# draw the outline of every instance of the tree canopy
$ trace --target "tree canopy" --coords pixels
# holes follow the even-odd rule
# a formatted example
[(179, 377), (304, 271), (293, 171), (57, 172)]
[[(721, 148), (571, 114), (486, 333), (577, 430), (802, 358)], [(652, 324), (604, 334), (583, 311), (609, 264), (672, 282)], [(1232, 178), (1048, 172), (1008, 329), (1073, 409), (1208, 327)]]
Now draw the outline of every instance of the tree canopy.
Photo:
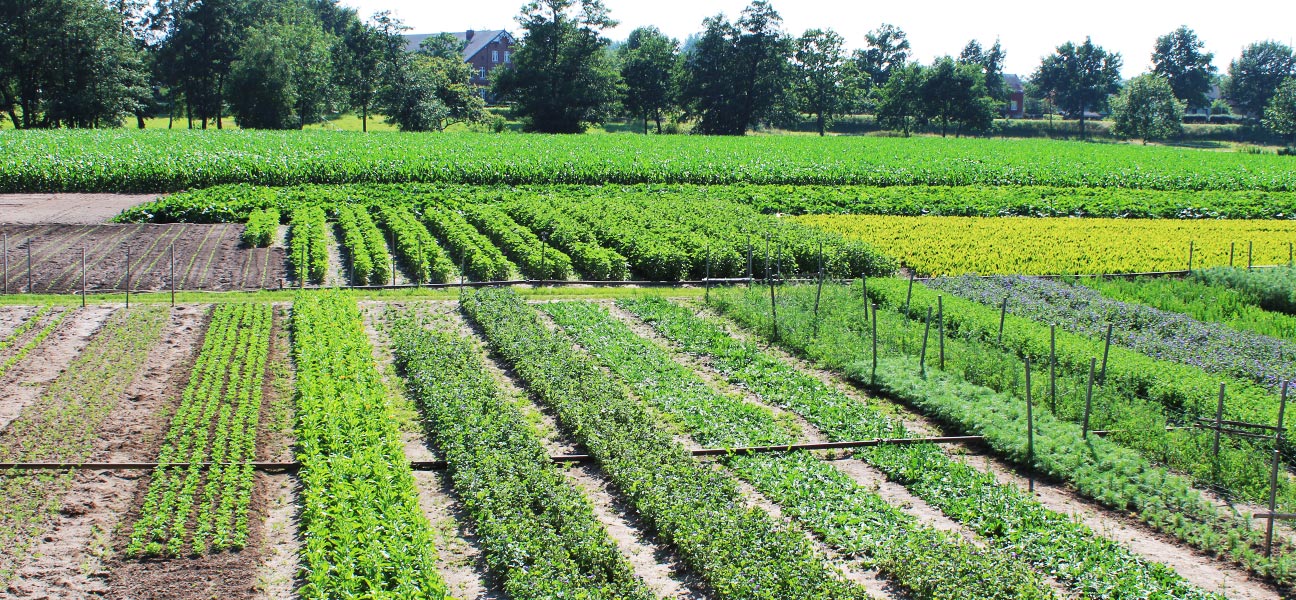
[(1266, 109), (1264, 119), (1264, 125), (1277, 134), (1287, 137), (1291, 145), (1296, 146), (1296, 77), (1292, 77), (1285, 80), (1272, 97)]
[(749, 127), (778, 119), (780, 112), (787, 109), (787, 95), (792, 79), (791, 65), (792, 41), (782, 29), (782, 19), (766, 0), (757, 0), (743, 10), (737, 23), (731, 23), (722, 14), (704, 20), (705, 32), (685, 60), (680, 94), (682, 103), (699, 120), (694, 132), (719, 135), (743, 135)]
[(1149, 141), (1166, 139), (1182, 134), (1184, 103), (1177, 98), (1168, 79), (1153, 72), (1137, 77), (1130, 81), (1112, 101), (1115, 134), (1120, 137), (1141, 139), (1145, 145)]
[(1109, 95), (1117, 91), (1120, 78), (1121, 56), (1116, 53), (1109, 53), (1086, 37), (1085, 42), (1078, 46), (1071, 42), (1059, 46), (1053, 55), (1045, 57), (1032, 78), (1032, 83), (1059, 108), (1073, 115), (1078, 115), (1080, 120), (1080, 136), (1084, 138), (1086, 110), (1101, 108)]
[(1195, 32), (1186, 26), (1182, 26), (1174, 31), (1158, 38), (1152, 55), (1153, 73), (1162, 77), (1168, 82), (1176, 98), (1183, 102), (1191, 109), (1205, 108), (1210, 104), (1207, 96), (1216, 78), (1217, 69), (1213, 64), (1214, 54), (1203, 51), (1204, 43), (1199, 40)]
[(831, 30), (810, 29), (797, 39), (794, 56), (796, 71), (795, 93), (800, 110), (816, 116), (816, 127), (820, 136), (824, 136), (827, 123), (848, 109), (850, 97), (847, 87), (846, 75), (847, 57), (842, 36)]
[(626, 87), (625, 107), (629, 113), (643, 120), (646, 134), (649, 120), (655, 121), (658, 135), (662, 132), (662, 117), (673, 106), (676, 93), (675, 83), (679, 48), (679, 43), (663, 34), (655, 27), (641, 27), (632, 31), (626, 43), (618, 49), (622, 77)]
[(1296, 74), (1296, 54), (1290, 46), (1274, 41), (1267, 41), (1252, 44), (1245, 48), (1239, 58), (1231, 61), (1225, 94), (1237, 113), (1256, 118), (1262, 116), (1270, 100), (1284, 80)]

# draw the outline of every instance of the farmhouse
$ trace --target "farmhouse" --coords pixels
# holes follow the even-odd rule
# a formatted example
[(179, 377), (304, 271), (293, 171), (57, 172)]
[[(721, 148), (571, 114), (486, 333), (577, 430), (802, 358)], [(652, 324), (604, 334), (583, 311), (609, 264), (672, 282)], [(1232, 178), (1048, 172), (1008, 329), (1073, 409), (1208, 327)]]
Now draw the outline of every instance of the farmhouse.
[(1014, 74), (1006, 74), (1003, 78), (1008, 93), (1006, 106), (1004, 108), (1004, 117), (1012, 119), (1020, 119), (1025, 117), (1025, 92), (1023, 83), (1020, 77)]
[[(510, 33), (504, 30), (489, 30), (481, 31), (469, 30), (462, 32), (451, 32), (459, 41), (465, 44), (462, 52), (463, 60), (471, 65), (474, 71), (471, 83), (480, 87), (488, 86), (490, 71), (497, 67), (511, 62), (511, 55), (516, 41)], [(406, 51), (415, 52), (423, 40), (439, 34), (413, 34), (404, 36), (407, 42)]]

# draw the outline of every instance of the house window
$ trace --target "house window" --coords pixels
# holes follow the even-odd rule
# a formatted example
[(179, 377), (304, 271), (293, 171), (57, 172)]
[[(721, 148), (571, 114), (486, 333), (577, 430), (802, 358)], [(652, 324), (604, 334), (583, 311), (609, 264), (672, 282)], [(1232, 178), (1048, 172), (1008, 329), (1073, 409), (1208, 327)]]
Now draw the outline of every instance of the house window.
[(499, 61), (499, 51), (497, 50), (493, 50), (492, 53), (492, 62), (494, 63), (498, 63)]
[(1019, 105), (1017, 100), (1012, 100), (1010, 106), (1011, 106), (1010, 110), (1015, 112), (1019, 110)]
[(504, 62), (509, 64), (510, 60), (510, 52), (506, 50), (505, 52), (504, 50)]
[(480, 78), (485, 79), (487, 75), (486, 76), (487, 70), (483, 67), (479, 69), (479, 74)]

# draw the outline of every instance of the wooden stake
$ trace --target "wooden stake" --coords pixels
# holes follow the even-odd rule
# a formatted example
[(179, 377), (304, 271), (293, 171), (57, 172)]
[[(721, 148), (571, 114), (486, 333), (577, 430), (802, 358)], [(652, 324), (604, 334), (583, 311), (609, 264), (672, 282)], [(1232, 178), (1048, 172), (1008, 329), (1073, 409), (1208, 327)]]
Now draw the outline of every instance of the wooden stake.
[(930, 329), (932, 313), (932, 308), (929, 306), (926, 314), (923, 340), (920, 352), (920, 375), (925, 376), (925, 357)]
[(173, 245), (169, 247), (170, 273), (169, 281), (171, 289), (171, 307), (175, 306), (176, 287), (175, 270), (175, 262), (174, 247)]
[(1190, 240), (1190, 244), (1188, 258), (1188, 271), (1190, 274), (1193, 270), (1193, 258), (1194, 242)]
[(1230, 269), (1234, 266), (1235, 242), (1230, 242), (1229, 265)]
[(861, 274), (862, 290), (862, 299), (864, 306), (864, 316), (867, 320), (869, 316), (869, 300), (867, 292), (867, 275), (863, 273)]
[(83, 247), (80, 252), (81, 256), (81, 302), (83, 309), (86, 305), (86, 257), (85, 248)]
[(1221, 382), (1219, 391), (1215, 421), (1214, 426), (1213, 447), (1213, 469), (1216, 479), (1218, 479), (1218, 466), (1222, 429), (1222, 421), (1225, 397), (1225, 384)]
[(1029, 481), (1029, 490), (1033, 492), (1034, 488), (1033, 467), (1034, 469), (1033, 452), (1033, 409), (1031, 379), (1031, 365), (1030, 358), (1026, 356), (1025, 361), (1026, 409), (1027, 419), (1027, 453)]
[(1253, 263), (1253, 242), (1248, 240), (1248, 258), (1247, 269), (1252, 271)]
[[(1282, 385), (1280, 407), (1277, 420), (1277, 431), (1275, 437), (1271, 467), (1270, 482), (1270, 491), (1268, 499), (1268, 511), (1272, 516), (1276, 511), (1276, 497), (1278, 472), (1281, 454), (1281, 448), (1284, 435), (1284, 416), (1289, 384), (1285, 381)], [(1265, 557), (1272, 557), (1272, 541), (1274, 525), (1274, 519), (1271, 515), (1267, 520), (1265, 538)]]
[(822, 290), (824, 279), (824, 271), (822, 257), (822, 242), (820, 242), (820, 257), (818, 277), (814, 308), (813, 337), (817, 338), (819, 322), (819, 310)]
[(747, 286), (750, 290), (752, 286), (752, 280), (754, 276), (754, 260), (753, 247), (750, 232), (747, 236)]
[(9, 268), (8, 253), (8, 236), (6, 231), (3, 235), (3, 294), (8, 295), (8, 272)]
[(390, 249), (391, 247), (391, 284), (394, 288), (396, 284), (396, 257), (397, 249), (395, 241), (395, 232), (394, 225), (390, 234), (391, 242)]
[(130, 271), (130, 252), (129, 247), (126, 248), (125, 283), (125, 300), (126, 308), (128, 309), (130, 305), (131, 272)]
[(548, 277), (547, 264), (547, 234), (546, 234), (539, 238), (541, 249), (542, 261), (541, 270), (539, 274), (539, 278), (542, 282)]
[(773, 338), (776, 343), (779, 339), (779, 335), (777, 319), (775, 283), (773, 278), (767, 278), (769, 284), (771, 304), (772, 325), (773, 331)]
[(1006, 317), (1006, 311), (1010, 295), (1005, 295), (1001, 305), (1001, 315), (998, 332), (998, 344), (1002, 344), (1004, 330)]
[(876, 384), (876, 374), (878, 363), (877, 319), (877, 315), (878, 305), (873, 303), (872, 308), (872, 368), (871, 383)]
[(1087, 439), (1089, 432), (1093, 388), (1096, 359), (1092, 358), (1090, 363), (1088, 381), (1082, 425), (1082, 437)]
[(706, 249), (705, 285), (704, 303), (709, 303), (709, 294), (711, 274), (711, 256), (709, 243)]
[[(31, 295), (34, 291), (32, 280), (33, 275), (32, 272), (32, 252), (31, 248), (32, 244), (32, 240), (29, 240), (26, 247), (27, 263), (27, 293)], [(129, 270), (129, 263), (128, 268)]]

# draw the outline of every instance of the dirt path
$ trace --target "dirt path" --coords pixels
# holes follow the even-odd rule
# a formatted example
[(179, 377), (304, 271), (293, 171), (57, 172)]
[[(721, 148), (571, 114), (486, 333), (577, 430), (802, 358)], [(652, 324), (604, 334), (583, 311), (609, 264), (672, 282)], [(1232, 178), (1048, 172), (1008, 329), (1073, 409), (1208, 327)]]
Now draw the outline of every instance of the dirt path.
[(42, 396), (47, 388), (85, 347), (115, 309), (104, 306), (92, 306), (87, 308), (63, 309), (71, 311), (64, 318), (62, 323), (37, 347), (32, 350), (25, 359), (15, 364), (0, 380), (0, 431), (4, 430), (20, 414), (22, 410)]
[(0, 194), (0, 222), (20, 224), (64, 223), (71, 224), (89, 224), (106, 222), (125, 209), (158, 199), (159, 194), (93, 194), (71, 193), (38, 193), (34, 194)]
[(35, 306), (16, 306), (0, 306), (0, 343), (7, 339), (30, 318), (38, 312), (39, 308)]
[[(62, 509), (54, 525), (32, 551), (30, 560), (20, 569), (10, 591), (18, 598), (76, 598), (111, 592), (114, 557), (113, 539), (146, 477), (144, 471), (81, 471), (74, 476), (72, 486), (63, 499)], [(187, 382), (189, 370), (200, 346), (207, 313), (205, 309), (181, 306), (173, 310), (163, 338), (150, 352), (143, 373), (128, 387), (124, 401), (118, 403), (99, 429), (95, 449), (89, 460), (97, 462), (135, 462), (152, 460), (160, 447), (174, 402)]]
[[(257, 473), (256, 490), (267, 499), (261, 562), (256, 573), (257, 600), (292, 600), (299, 584), (297, 556), (300, 550), (298, 507), (300, 484), (296, 475)], [(258, 460), (286, 462), (294, 459), (294, 375), (287, 332), (288, 305), (277, 305), (275, 309), (275, 323), (268, 361), (269, 375), (263, 388), (263, 400), (257, 454)]]
[[(1207, 556), (1150, 528), (1136, 520), (1113, 512), (1080, 496), (1078, 492), (1066, 485), (1036, 481), (1034, 499), (1057, 513), (1076, 516), (1097, 534), (1117, 542), (1132, 552), (1148, 560), (1170, 566), (1190, 583), (1205, 590), (1224, 593), (1231, 598), (1277, 599), (1281, 596), (1270, 585), (1253, 579), (1242, 570), (1215, 557)], [(878, 408), (889, 405), (888, 409), (901, 417), (910, 431), (922, 435), (940, 435), (947, 433), (937, 423), (906, 407), (880, 398), (872, 397), (837, 374), (817, 368), (803, 360), (750, 334), (728, 320), (708, 310), (693, 306), (704, 315), (718, 318), (733, 337), (754, 344), (783, 361), (857, 400)], [(946, 453), (994, 476), (1001, 483), (1017, 486), (1020, 490), (1027, 491), (1030, 483), (1014, 466), (989, 456), (982, 450), (965, 445), (956, 444), (941, 446)]]

